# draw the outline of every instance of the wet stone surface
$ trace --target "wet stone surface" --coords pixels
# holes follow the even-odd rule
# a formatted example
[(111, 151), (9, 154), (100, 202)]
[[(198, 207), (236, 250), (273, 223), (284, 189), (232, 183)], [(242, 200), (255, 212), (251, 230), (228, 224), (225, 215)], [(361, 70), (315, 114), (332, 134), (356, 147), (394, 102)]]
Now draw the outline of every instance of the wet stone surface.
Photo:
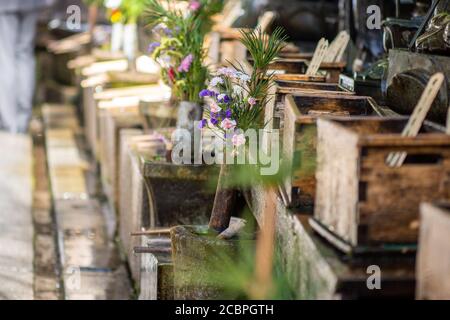
[(34, 282), (33, 287), (34, 295), (34, 299), (41, 300), (58, 300), (62, 298), (61, 282), (60, 275), (60, 264), (56, 241), (56, 234), (54, 217), (52, 214), (52, 201), (49, 189), (48, 173), (46, 163), (46, 155), (41, 131), (35, 131), (33, 135), (34, 177), (36, 182), (33, 194), (33, 203), (32, 214), (34, 226), (34, 259), (33, 263), (34, 271)]
[(58, 231), (63, 270), (65, 298), (71, 300), (85, 299), (90, 300), (117, 299), (129, 299), (132, 291), (128, 275), (121, 259), (113, 238), (107, 231), (107, 220), (102, 211), (102, 206), (97, 199), (88, 200), (62, 200), (57, 202), (55, 206), (58, 224)]
[[(65, 299), (74, 300), (84, 299), (91, 300), (130, 299), (132, 292), (131, 283), (124, 263), (121, 259), (114, 241), (114, 232), (110, 232), (114, 215), (106, 214), (102, 201), (102, 192), (99, 188), (98, 177), (94, 162), (85, 150), (86, 146), (84, 139), (79, 133), (78, 126), (72, 126), (63, 131), (52, 131), (52, 135), (46, 134), (47, 138), (53, 139), (54, 144), (48, 143), (47, 153), (55, 154), (54, 162), (49, 164), (49, 177), (60, 177), (59, 167), (64, 168), (65, 172), (83, 172), (76, 176), (80, 193), (71, 192), (72, 184), (61, 183), (56, 189), (52, 186), (56, 226), (56, 231), (61, 264), (61, 274)], [(52, 116), (57, 113), (59, 119), (69, 119), (75, 117), (70, 108), (55, 113), (51, 106), (46, 109), (48, 116), (46, 120), (48, 127), (52, 126)], [(65, 156), (66, 152), (57, 153), (52, 150), (52, 146), (57, 149), (66, 144), (71, 146), (79, 161), (74, 161)], [(51, 287), (51, 282), (42, 278), (42, 284)], [(67, 194), (71, 195), (70, 199), (56, 195)]]
[(96, 270), (88, 269), (84, 268), (70, 272), (66, 272), (64, 276), (65, 290), (65, 294), (66, 300), (125, 300), (129, 298), (132, 292), (125, 267), (123, 265), (114, 271)]

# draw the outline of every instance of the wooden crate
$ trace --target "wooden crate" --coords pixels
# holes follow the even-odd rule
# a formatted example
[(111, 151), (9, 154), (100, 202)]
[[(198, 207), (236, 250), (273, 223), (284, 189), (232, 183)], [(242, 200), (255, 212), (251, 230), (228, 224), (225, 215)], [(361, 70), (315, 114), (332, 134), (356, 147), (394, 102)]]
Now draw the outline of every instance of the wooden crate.
[[(424, 201), (431, 201), (450, 198), (450, 137), (431, 124), (424, 126), (424, 131), (415, 138), (402, 137), (401, 134), (407, 122), (407, 118), (362, 118), (318, 119), (317, 165), (317, 190), (314, 217), (317, 231), (328, 231), (335, 236), (334, 244), (346, 252), (367, 248), (377, 248), (397, 250), (416, 244), (419, 225), (419, 204)], [(393, 167), (386, 164), (386, 158), (394, 152), (407, 152), (408, 156), (401, 167)]]
[(295, 95), (287, 95), (285, 98), (285, 116), (283, 132), (283, 141), (282, 152), (283, 166), (290, 170), (291, 174), (286, 178), (283, 190), (284, 197), (287, 204), (292, 208), (297, 208), (305, 212), (311, 212), (314, 204), (316, 180), (315, 182), (317, 133), (316, 120), (322, 116), (326, 115), (343, 116), (345, 117), (359, 115), (371, 115), (374, 109), (371, 100), (366, 97), (348, 95), (323, 94), (319, 92), (317, 93), (299, 93)]
[(450, 231), (450, 202), (439, 202), (434, 204), (428, 203), (422, 203), (420, 209), (420, 219), (419, 249), (417, 261), (417, 286), (416, 297), (419, 299), (434, 300), (450, 300), (450, 243), (449, 239)]

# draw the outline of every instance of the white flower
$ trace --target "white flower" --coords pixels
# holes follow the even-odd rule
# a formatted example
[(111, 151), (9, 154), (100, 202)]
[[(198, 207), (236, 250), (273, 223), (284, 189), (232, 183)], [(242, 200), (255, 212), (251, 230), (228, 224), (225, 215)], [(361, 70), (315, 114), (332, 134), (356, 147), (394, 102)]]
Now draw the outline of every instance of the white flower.
[(231, 130), (235, 128), (237, 124), (236, 121), (225, 118), (221, 123), (221, 128), (225, 130)]
[(121, 6), (122, 0), (105, 0), (104, 3), (105, 7), (111, 9), (119, 8), (120, 4)]
[(215, 77), (211, 79), (210, 84), (211, 87), (215, 87), (219, 84), (223, 84), (224, 82), (224, 80), (220, 77)]
[(238, 71), (237, 76), (241, 81), (246, 82), (250, 81), (251, 79), (252, 78), (248, 75), (244, 73), (240, 72), (239, 73)]
[(235, 85), (233, 87), (233, 93), (236, 95), (240, 95), (242, 94), (244, 90), (241, 86)]
[(232, 138), (232, 144), (236, 147), (238, 147), (246, 143), (246, 139), (244, 135), (245, 134), (234, 134)]

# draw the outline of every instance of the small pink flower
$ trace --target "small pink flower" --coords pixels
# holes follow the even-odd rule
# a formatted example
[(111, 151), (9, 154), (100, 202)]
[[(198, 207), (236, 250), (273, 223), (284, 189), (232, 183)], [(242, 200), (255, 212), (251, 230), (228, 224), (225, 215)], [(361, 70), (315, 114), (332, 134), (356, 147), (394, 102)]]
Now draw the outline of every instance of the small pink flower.
[(257, 102), (255, 98), (253, 97), (249, 97), (248, 100), (248, 104), (249, 102), (250, 106), (252, 106), (256, 105)]
[(211, 102), (210, 108), (210, 112), (215, 113), (217, 113), (221, 111), (222, 110), (218, 105), (217, 103), (213, 101), (214, 102)]
[(234, 134), (232, 138), (232, 144), (237, 147), (241, 146), (241, 145), (245, 144), (246, 140), (244, 134)]
[(191, 0), (193, 1), (190, 1), (188, 8), (192, 11), (196, 11), (201, 8), (201, 4), (200, 2), (196, 0)]
[(178, 68), (178, 72), (188, 72), (190, 68), (193, 61), (193, 56), (194, 55), (190, 54), (184, 58), (181, 62), (179, 67)]
[(221, 128), (225, 130), (231, 130), (235, 128), (237, 124), (236, 121), (225, 118), (221, 123)]

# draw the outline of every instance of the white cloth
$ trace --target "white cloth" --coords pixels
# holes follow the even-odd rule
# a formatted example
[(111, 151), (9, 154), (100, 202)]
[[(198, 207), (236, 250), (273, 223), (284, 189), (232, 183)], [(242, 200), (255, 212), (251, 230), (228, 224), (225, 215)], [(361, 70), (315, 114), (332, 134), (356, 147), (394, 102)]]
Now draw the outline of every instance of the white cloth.
[(27, 131), (29, 120), (31, 116), (33, 98), (35, 82), (35, 70), (34, 41), (38, 16), (38, 12), (35, 11), (21, 12), (0, 12), (0, 42), (2, 45), (0, 52), (0, 124), (2, 128), (14, 133)]
[(0, 0), (0, 13), (3, 12), (19, 12), (30, 11), (42, 8), (53, 4), (55, 0)]

